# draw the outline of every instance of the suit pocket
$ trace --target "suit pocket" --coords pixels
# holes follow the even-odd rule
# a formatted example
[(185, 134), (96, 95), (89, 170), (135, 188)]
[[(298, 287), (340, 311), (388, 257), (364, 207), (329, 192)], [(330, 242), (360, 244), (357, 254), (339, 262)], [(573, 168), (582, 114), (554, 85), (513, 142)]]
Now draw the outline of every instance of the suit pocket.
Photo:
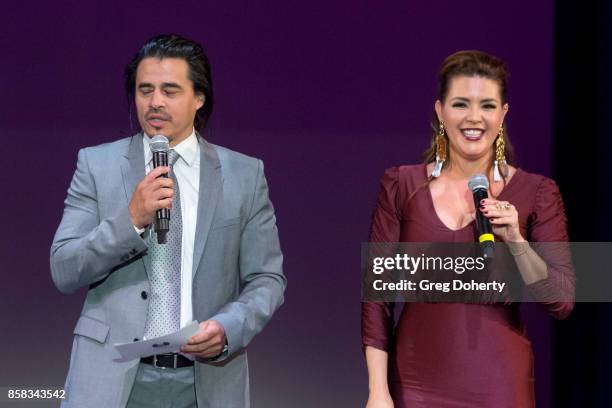
[(212, 229), (216, 229), (228, 227), (240, 224), (241, 218), (239, 215), (238, 217), (236, 217), (225, 219), (216, 220), (212, 228)]
[(94, 319), (87, 316), (81, 315), (77, 323), (73, 333), (76, 335), (87, 337), (98, 342), (102, 344), (105, 343), (110, 329), (108, 325), (104, 323)]

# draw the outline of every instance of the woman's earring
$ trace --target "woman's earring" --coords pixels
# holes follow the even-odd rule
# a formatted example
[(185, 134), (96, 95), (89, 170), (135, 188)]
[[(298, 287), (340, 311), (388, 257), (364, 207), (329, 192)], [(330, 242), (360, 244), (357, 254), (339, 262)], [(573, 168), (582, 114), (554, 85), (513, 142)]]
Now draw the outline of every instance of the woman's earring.
[(495, 143), (496, 155), (494, 163), (494, 170), (493, 175), (494, 181), (502, 181), (502, 173), (504, 177), (508, 177), (509, 173), (507, 162), (505, 156), (505, 145), (503, 123), (500, 127)]
[(447, 153), (447, 144), (445, 136), (445, 130), (443, 121), (440, 121), (438, 134), (435, 141), (436, 147), (436, 161), (431, 175), (435, 178), (439, 177), (445, 161)]

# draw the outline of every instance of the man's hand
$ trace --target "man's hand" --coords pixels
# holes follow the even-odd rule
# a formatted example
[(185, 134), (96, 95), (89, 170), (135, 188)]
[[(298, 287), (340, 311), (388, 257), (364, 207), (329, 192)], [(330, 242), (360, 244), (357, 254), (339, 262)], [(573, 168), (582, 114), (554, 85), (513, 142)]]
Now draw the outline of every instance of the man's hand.
[(209, 358), (216, 357), (220, 355), (226, 343), (226, 338), (223, 326), (215, 320), (207, 320), (199, 324), (199, 332), (189, 338), (187, 344), (182, 346), (180, 350), (181, 352), (190, 354), (196, 357), (205, 358)]
[(131, 220), (134, 226), (140, 229), (145, 227), (150, 224), (157, 210), (163, 208), (171, 209), (172, 205), (172, 198), (174, 194), (173, 179), (160, 176), (169, 172), (170, 168), (165, 166), (161, 166), (154, 169), (147, 175), (143, 179), (137, 186), (132, 196), (128, 207)]

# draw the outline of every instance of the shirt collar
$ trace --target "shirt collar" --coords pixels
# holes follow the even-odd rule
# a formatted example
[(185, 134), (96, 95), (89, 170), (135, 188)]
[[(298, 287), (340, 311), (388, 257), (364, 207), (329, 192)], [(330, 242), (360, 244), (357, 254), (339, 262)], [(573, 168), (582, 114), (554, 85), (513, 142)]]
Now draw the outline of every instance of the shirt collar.
[[(192, 167), (196, 159), (199, 148), (197, 138), (195, 133), (195, 129), (193, 129), (191, 134), (177, 145), (171, 149), (174, 149), (188, 166)], [(145, 155), (145, 164), (149, 164), (152, 160), (152, 154), (150, 148), (150, 138), (143, 131), (143, 143)]]

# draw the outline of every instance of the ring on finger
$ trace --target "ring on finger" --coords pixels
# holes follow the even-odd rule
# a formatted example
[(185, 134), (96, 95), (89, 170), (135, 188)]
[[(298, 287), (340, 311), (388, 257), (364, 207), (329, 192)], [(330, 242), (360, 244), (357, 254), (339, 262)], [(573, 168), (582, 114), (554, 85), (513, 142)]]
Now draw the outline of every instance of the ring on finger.
[(510, 209), (510, 204), (507, 202), (497, 202), (496, 205), (497, 210), (503, 211), (501, 210), (506, 210)]

